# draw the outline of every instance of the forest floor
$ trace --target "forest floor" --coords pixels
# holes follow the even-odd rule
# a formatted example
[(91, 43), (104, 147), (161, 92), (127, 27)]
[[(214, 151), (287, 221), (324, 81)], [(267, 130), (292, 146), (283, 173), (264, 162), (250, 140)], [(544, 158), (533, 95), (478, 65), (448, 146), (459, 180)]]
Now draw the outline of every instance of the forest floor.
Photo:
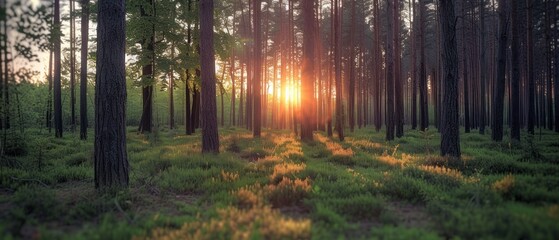
[(301, 239), (447, 239), (455, 237), (465, 239), (495, 238), (500, 239), (559, 239), (559, 135), (548, 131), (534, 137), (525, 137), (522, 143), (493, 143), (489, 136), (476, 133), (460, 134), (464, 165), (454, 168), (446, 168), (445, 159), (438, 156), (440, 136), (433, 129), (426, 133), (413, 130), (406, 131), (404, 137), (391, 142), (384, 141), (384, 133), (367, 128), (350, 133), (344, 142), (329, 138), (323, 133), (315, 133), (314, 142), (302, 143), (289, 131), (264, 131), (261, 139), (254, 139), (249, 131), (236, 128), (220, 128), (221, 155), (201, 155), (200, 134), (188, 136), (176, 131), (162, 130), (146, 136), (138, 134), (130, 127), (127, 135), (131, 185), (128, 190), (100, 193), (93, 188), (93, 140), (80, 141), (76, 135), (68, 134), (63, 139), (56, 139), (43, 130), (28, 130), (25, 135), (12, 134), (7, 148), (9, 156), (2, 159), (0, 173), (0, 238), (49, 239)]

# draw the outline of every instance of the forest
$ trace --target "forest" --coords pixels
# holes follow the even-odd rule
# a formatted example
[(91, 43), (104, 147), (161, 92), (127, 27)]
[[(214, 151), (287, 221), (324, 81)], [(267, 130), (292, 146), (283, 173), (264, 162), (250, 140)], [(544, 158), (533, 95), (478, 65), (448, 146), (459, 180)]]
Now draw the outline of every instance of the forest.
[(500, 239), (559, 239), (559, 1), (547, 0), (0, 0), (0, 239)]

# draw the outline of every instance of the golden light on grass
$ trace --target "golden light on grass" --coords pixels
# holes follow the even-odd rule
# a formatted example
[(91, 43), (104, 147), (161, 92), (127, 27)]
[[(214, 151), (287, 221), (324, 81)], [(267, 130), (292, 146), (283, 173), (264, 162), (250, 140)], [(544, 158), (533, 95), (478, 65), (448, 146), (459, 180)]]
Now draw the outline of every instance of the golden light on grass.
[(465, 178), (460, 171), (442, 166), (430, 166), (422, 165), (417, 167), (419, 168), (419, 169), (430, 173), (448, 177), (457, 180), (461, 181), (465, 180)]
[(355, 139), (351, 137), (346, 137), (345, 141), (350, 144), (356, 147), (358, 147), (362, 149), (366, 149), (370, 150), (375, 149), (382, 149), (383, 147), (383, 145), (377, 142), (374, 142), (362, 139)]
[(403, 167), (403, 161), (399, 160), (396, 158), (392, 156), (387, 154), (380, 155), (377, 159), (381, 162), (388, 165), (398, 167)]
[(270, 180), (273, 182), (277, 182), (283, 178), (283, 177), (294, 174), (301, 171), (305, 169), (306, 166), (305, 163), (298, 164), (294, 163), (282, 163), (274, 166), (273, 172), (271, 176), (270, 175)]
[(153, 230), (150, 236), (135, 238), (136, 239), (195, 239), (199, 240), (228, 239), (236, 240), (253, 239), (256, 235), (263, 239), (310, 239), (311, 233), (311, 219), (294, 219), (283, 216), (279, 211), (267, 206), (260, 206), (247, 209), (241, 209), (234, 207), (229, 207), (217, 210), (218, 217), (207, 220), (201, 219), (183, 224), (180, 229), (157, 228)]
[(496, 191), (497, 192), (504, 194), (507, 193), (514, 187), (515, 183), (515, 179), (513, 175), (509, 174), (497, 181), (492, 184), (492, 189)]
[(222, 170), (221, 171), (221, 179), (226, 182), (231, 182), (236, 181), (239, 177), (239, 176), (238, 172), (229, 172)]
[(319, 142), (323, 143), (329, 151), (331, 151), (332, 155), (335, 156), (353, 157), (354, 156), (354, 152), (353, 151), (350, 147), (346, 149), (340, 144), (333, 141), (327, 137), (324, 136), (320, 134), (315, 135)]

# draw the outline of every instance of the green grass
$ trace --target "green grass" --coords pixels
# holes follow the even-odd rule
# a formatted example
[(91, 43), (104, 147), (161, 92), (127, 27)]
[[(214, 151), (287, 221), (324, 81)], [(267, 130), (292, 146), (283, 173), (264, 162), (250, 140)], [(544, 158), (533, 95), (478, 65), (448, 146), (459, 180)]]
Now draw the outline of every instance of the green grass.
[(191, 136), (182, 135), (182, 130), (163, 130), (147, 135), (137, 135), (133, 127), (128, 129), (127, 144), (130, 167), (130, 188), (122, 191), (99, 193), (93, 187), (93, 140), (80, 141), (76, 135), (68, 134), (60, 140), (43, 131), (31, 129), (24, 134), (13, 132), (0, 166), (0, 238), (89, 239), (169, 238), (220, 239), (346, 239), (559, 239), (559, 135), (548, 131), (534, 137), (524, 137), (522, 143), (493, 143), (488, 136), (471, 133), (460, 135), (464, 164), (456, 168), (447, 167), (447, 159), (438, 156), (439, 135), (434, 128), (426, 132), (407, 130), (404, 137), (391, 142), (384, 141), (384, 133), (367, 128), (348, 133), (345, 142), (327, 138), (324, 133), (315, 133), (315, 142), (301, 143), (291, 132), (265, 130), (260, 139), (254, 139), (249, 131), (239, 128), (220, 128), (221, 155), (201, 155), (200, 132)]

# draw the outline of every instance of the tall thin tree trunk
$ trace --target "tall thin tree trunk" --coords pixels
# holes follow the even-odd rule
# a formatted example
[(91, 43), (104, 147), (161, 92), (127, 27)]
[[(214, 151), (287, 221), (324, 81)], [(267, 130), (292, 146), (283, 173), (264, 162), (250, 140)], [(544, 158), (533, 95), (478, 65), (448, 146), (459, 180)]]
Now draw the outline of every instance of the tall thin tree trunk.
[(348, 90), (348, 117), (350, 129), (351, 133), (354, 131), (355, 123), (355, 66), (356, 65), (355, 61), (356, 57), (355, 50), (355, 42), (354, 37), (355, 39), (356, 17), (355, 4), (355, 0), (350, 0), (351, 8), (351, 20), (349, 40), (349, 49), (350, 47), (348, 61), (349, 74), (348, 81), (349, 79)]
[(190, 74), (188, 70), (186, 70), (185, 89), (185, 125), (186, 135), (190, 135), (193, 133), (192, 122), (191, 104), (190, 89), (189, 82), (190, 78)]
[[(54, 45), (54, 79), (53, 83), (54, 87), (54, 107), (55, 133), (55, 137), (61, 138), (63, 134), (62, 117), (62, 112), (61, 89), (61, 43), (60, 34), (55, 34)], [(59, 0), (54, 0), (54, 26), (56, 31), (60, 32), (61, 28), (60, 17), (60, 5)]]
[(219, 153), (219, 142), (217, 120), (216, 93), (215, 65), (213, 40), (214, 14), (214, 0), (201, 0), (199, 8), (200, 26), (200, 53), (202, 93), (201, 100), (204, 107), (201, 109), (202, 127), (202, 153)]
[(480, 96), (480, 100), (479, 127), (479, 133), (483, 135), (485, 134), (486, 120), (486, 86), (487, 82), (486, 78), (487, 74), (486, 58), (486, 54), (487, 48), (486, 50), (485, 35), (486, 35), (485, 30), (485, 0), (480, 0), (480, 37), (481, 35), (480, 44), (481, 44), (480, 51)]
[(344, 140), (343, 117), (343, 106), (342, 97), (343, 97), (341, 69), (341, 22), (340, 15), (342, 12), (340, 8), (340, 0), (335, 0), (335, 25), (334, 29), (335, 47), (335, 63), (336, 93), (336, 124), (335, 128), (339, 138), (341, 142)]
[(87, 115), (87, 64), (88, 50), (89, 16), (89, 0), (82, 0), (81, 31), (81, 56), (80, 83), (80, 139), (84, 140), (87, 139), (88, 118)]
[(401, 76), (400, 77), (401, 72), (400, 59), (401, 59), (400, 52), (400, 45), (401, 47), (400, 38), (400, 18), (399, 1), (395, 1), (393, 6), (394, 30), (393, 34), (394, 46), (394, 78), (395, 110), (394, 114), (395, 122), (395, 127), (396, 137), (400, 138), (404, 135), (403, 129), (404, 121), (404, 117), (402, 89), (403, 86)]
[(492, 126), (492, 140), (497, 141), (501, 141), (503, 137), (503, 116), (504, 102), (505, 80), (506, 63), (507, 41), (507, 0), (499, 0), (499, 34), (497, 72), (495, 84), (493, 97)]
[(394, 140), (394, 56), (393, 43), (394, 45), (393, 25), (394, 11), (392, 11), (392, 7), (394, 3), (392, 0), (386, 0), (387, 8), (387, 23), (386, 46), (385, 52), (386, 78), (386, 97), (387, 95), (386, 104), (386, 135), (385, 139), (388, 141)]
[[(51, 133), (52, 125), (52, 113), (53, 115), (52, 108), (52, 101), (53, 93), (52, 95), (53, 87), (53, 52), (52, 49), (49, 53), (49, 64), (47, 77), (48, 79), (48, 96), (47, 105), (46, 122), (46, 126), (48, 129), (49, 133)], [(0, 130), (2, 126), (2, 119), (0, 119)], [(0, 100), (2, 95), (2, 94), (0, 89)], [(3, 75), (2, 74), (0, 70), (0, 75)], [(0, 80), (0, 86), (2, 85)], [(3, 88), (1, 87), (0, 87), (1, 90)], [(1, 66), (0, 69), (1, 70)]]
[(417, 6), (414, 0), (412, 0), (413, 11), (412, 18), (413, 20), (411, 24), (411, 32), (412, 30), (411, 36), (412, 66), (411, 64), (412, 71), (412, 75), (411, 79), (412, 83), (412, 106), (411, 121), (412, 129), (416, 129), (417, 127), (417, 84), (417, 66), (416, 59), (417, 61), (416, 52), (417, 54), (416, 39), (417, 36), (416, 31), (416, 26), (415, 28), (417, 18), (416, 14), (417, 10), (416, 11)]
[(439, 0), (439, 10), (441, 27), (443, 40), (443, 47), (444, 51), (443, 55), (444, 77), (444, 89), (443, 98), (441, 138), (441, 155), (453, 157), (449, 163), (453, 165), (460, 165), (460, 154), (459, 123), (458, 88), (458, 62), (456, 36), (456, 20), (454, 10), (454, 0)]
[(555, 9), (554, 11), (557, 11), (554, 5), (553, 8), (550, 4), (550, 0), (545, 0), (545, 29), (546, 47), (545, 51), (547, 68), (546, 73), (547, 79), (546, 83), (547, 83), (546, 97), (547, 103), (547, 126), (549, 130), (553, 130), (553, 102), (552, 91), (553, 93), (552, 84), (552, 80), (553, 76), (552, 69), (552, 58), (553, 60), (552, 51), (552, 43), (553, 39), (551, 36), (551, 13), (552, 9)]
[(334, 28), (335, 22), (334, 14), (335, 16), (334, 7), (334, 0), (330, 0), (330, 6), (331, 4), (330, 13), (330, 43), (329, 47), (328, 68), (328, 81), (327, 114), (327, 133), (328, 137), (333, 137), (332, 124), (332, 80), (334, 76), (333, 70), (335, 42), (335, 32)]
[(470, 103), (469, 96), (468, 73), (469, 70), (467, 65), (468, 59), (466, 52), (466, 26), (465, 1), (462, 1), (461, 7), (462, 19), (462, 27), (461, 31), (462, 35), (462, 54), (463, 66), (462, 70), (463, 90), (464, 98), (463, 102), (464, 106), (464, 124), (465, 132), (468, 133), (470, 132), (470, 112), (469, 107)]
[(314, 1), (302, 1), (303, 35), (304, 33), (303, 42), (303, 55), (301, 91), (301, 140), (306, 141), (312, 141), (313, 137), (312, 110), (313, 106), (312, 102), (314, 97), (313, 84), (315, 77), (314, 67), (315, 65), (313, 61), (315, 56), (315, 47), (313, 43), (315, 39), (315, 32), (314, 28), (315, 22), (314, 6)]
[(72, 133), (75, 129), (76, 122), (75, 111), (75, 105), (76, 101), (75, 92), (75, 70), (76, 66), (75, 61), (75, 19), (74, 15), (75, 7), (75, 0), (69, 0), (70, 12), (70, 91), (71, 99), (70, 97), (71, 109), (71, 121)]
[(382, 73), (381, 60), (382, 62), (381, 44), (380, 33), (381, 35), (380, 18), (380, 13), (379, 0), (373, 0), (374, 10), (374, 45), (373, 47), (374, 51), (374, 63), (373, 61), (375, 72), (375, 108), (375, 128), (377, 132), (381, 129), (382, 125), (382, 93), (381, 89), (382, 83), (381, 79), (383, 75)]
[(425, 20), (425, 0), (419, 0), (419, 21), (420, 49), (420, 69), (419, 76), (420, 104), (420, 130), (425, 131), (428, 127), (429, 123), (428, 110), (428, 98), (426, 66), (425, 61)]
[(253, 88), (253, 101), (254, 105), (253, 124), (253, 137), (260, 137), (261, 133), (262, 113), (261, 91), (262, 81), (262, 58), (261, 17), (261, 0), (253, 0), (253, 27), (254, 41), (253, 58), (254, 62), (253, 71), (253, 80), (252, 84)]
[[(147, 37), (143, 40), (143, 44), (142, 48), (143, 55), (142, 57), (146, 59), (147, 64), (145, 64), (142, 68), (142, 114), (140, 122), (139, 131), (142, 133), (151, 132), (153, 124), (153, 87), (155, 79), (154, 76), (154, 63), (155, 55), (154, 48), (155, 40), (154, 31), (150, 31), (151, 35)], [(151, 15), (147, 13), (143, 6), (141, 8), (141, 15), (149, 18), (155, 13), (151, 11)], [(154, 0), (147, 0), (150, 8), (154, 9)], [(154, 29), (154, 24), (153, 22), (149, 24), (151, 26), (150, 30)]]
[(512, 30), (511, 53), (512, 74), (511, 79), (511, 107), (510, 105), (511, 113), (511, 119), (510, 123), (511, 129), (511, 138), (520, 141), (520, 91), (519, 87), (520, 81), (520, 55), (519, 51), (520, 45), (520, 16), (519, 12), (518, 1), (511, 1), (512, 7)]

